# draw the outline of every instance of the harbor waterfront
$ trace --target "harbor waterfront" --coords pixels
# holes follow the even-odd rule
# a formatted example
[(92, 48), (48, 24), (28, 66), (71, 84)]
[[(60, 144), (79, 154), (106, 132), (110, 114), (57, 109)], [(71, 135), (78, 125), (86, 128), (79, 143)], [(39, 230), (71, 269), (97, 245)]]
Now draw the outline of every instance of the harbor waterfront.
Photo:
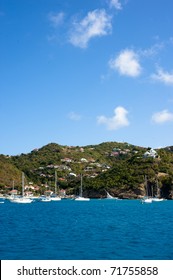
[(35, 201), (30, 204), (21, 204), (13, 203), (4, 199), (0, 205), (1, 209), (0, 214), (0, 229), (1, 233), (0, 246), (0, 254), (1, 260), (71, 260), (157, 260), (173, 260), (173, 213), (172, 215), (173, 203), (172, 199), (157, 203), (142, 204), (139, 200), (122, 200), (100, 199), (92, 199), (88, 202), (83, 202), (72, 200), (61, 200), (60, 202), (52, 201), (49, 203), (43, 203)]

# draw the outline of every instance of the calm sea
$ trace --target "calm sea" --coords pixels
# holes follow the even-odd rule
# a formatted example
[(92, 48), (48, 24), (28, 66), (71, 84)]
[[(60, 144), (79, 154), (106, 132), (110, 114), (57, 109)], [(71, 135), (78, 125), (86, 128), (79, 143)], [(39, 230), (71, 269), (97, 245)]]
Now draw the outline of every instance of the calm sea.
[(144, 260), (157, 259), (166, 260), (173, 259), (173, 201), (156, 202), (149, 204), (141, 204), (139, 200), (121, 200), (117, 201), (105, 200), (93, 200), (84, 202), (69, 200), (64, 200), (56, 202), (34, 202), (30, 204), (17, 204), (6, 201), (0, 205), (0, 259), (13, 260), (32, 260), (36, 259), (41, 260), (55, 260), (59, 259), (66, 260), (88, 260), (92, 259), (99, 260), (122, 260), (139, 259)]

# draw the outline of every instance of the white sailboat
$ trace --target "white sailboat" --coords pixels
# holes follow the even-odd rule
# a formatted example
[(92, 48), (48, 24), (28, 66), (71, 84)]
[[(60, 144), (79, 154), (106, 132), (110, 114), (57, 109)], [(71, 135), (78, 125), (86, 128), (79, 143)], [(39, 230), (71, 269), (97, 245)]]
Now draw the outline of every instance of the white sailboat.
[(164, 198), (160, 198), (159, 195), (160, 197), (159, 190), (158, 179), (156, 183), (157, 185), (157, 193), (155, 197), (152, 197), (152, 201), (155, 202), (159, 202), (164, 201)]
[(51, 198), (48, 196), (43, 195), (43, 197), (42, 195), (39, 199), (39, 201), (44, 202), (51, 202)]
[(61, 201), (61, 197), (55, 196), (51, 196), (50, 199), (52, 201)]
[(51, 195), (50, 199), (53, 201), (60, 201), (61, 199), (62, 198), (57, 195), (57, 171), (55, 171), (55, 194), (53, 195)]
[(29, 198), (24, 196), (24, 181), (25, 179), (23, 171), (22, 173), (22, 195), (18, 197), (13, 197), (13, 199), (10, 199), (10, 202), (17, 203), (29, 203), (33, 202), (33, 200)]
[(77, 201), (88, 201), (91, 199), (89, 198), (83, 197), (83, 182), (82, 173), (81, 175), (81, 179), (80, 192), (79, 196), (74, 199)]
[(164, 198), (153, 197), (152, 200), (154, 202), (159, 202), (164, 201)]
[(106, 199), (114, 200), (118, 200), (118, 197), (113, 197), (113, 196), (109, 194), (110, 193), (105, 190), (107, 195)]
[(142, 203), (152, 203), (152, 198), (146, 197), (145, 196), (142, 200)]
[(148, 186), (147, 178), (145, 175), (145, 181), (146, 195), (141, 201), (143, 203), (152, 203), (152, 199), (153, 198), (149, 197)]
[(13, 200), (16, 196), (14, 193), (14, 181), (13, 179), (13, 184), (11, 185), (13, 185), (12, 189), (13, 193), (6, 197), (6, 199), (11, 200)]

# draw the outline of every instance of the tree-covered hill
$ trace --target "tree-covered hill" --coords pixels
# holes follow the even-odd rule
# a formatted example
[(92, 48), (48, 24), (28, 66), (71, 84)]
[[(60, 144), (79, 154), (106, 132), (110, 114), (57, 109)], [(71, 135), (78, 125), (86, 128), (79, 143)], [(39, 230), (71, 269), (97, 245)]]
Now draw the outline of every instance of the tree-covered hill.
[[(55, 183), (55, 170), (57, 173), (59, 187), (67, 190), (67, 193), (73, 194), (77, 194), (80, 183), (80, 174), (83, 173), (84, 190), (84, 194), (94, 197), (100, 197), (105, 196), (107, 190), (117, 196), (124, 198), (139, 198), (145, 194), (144, 179), (147, 175), (150, 194), (156, 194), (156, 185), (159, 184), (161, 195), (167, 198), (173, 198), (173, 147), (166, 147), (165, 149), (151, 150), (151, 148), (146, 148), (133, 145), (126, 143), (106, 142), (96, 145), (90, 145), (82, 147), (76, 146), (63, 146), (55, 143), (51, 143), (38, 149), (36, 149), (27, 154), (23, 154), (16, 156), (7, 157), (3, 155), (0, 156), (0, 182), (1, 192), (4, 192), (5, 186), (12, 186), (13, 180), (16, 188), (20, 185), (21, 176), (21, 172), (24, 172), (28, 182), (42, 186), (48, 185), (52, 189)], [(154, 157), (150, 152), (155, 152)]]
[(9, 187), (11, 186), (12, 187), (15, 182), (15, 185), (18, 186), (21, 184), (21, 171), (12, 163), (8, 160), (10, 159), (3, 155), (0, 155), (0, 188)]

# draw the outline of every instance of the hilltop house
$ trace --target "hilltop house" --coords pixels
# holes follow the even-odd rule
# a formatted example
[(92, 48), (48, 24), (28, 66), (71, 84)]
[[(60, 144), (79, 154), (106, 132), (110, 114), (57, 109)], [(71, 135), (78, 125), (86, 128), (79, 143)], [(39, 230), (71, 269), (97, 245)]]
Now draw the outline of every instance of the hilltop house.
[(151, 147), (151, 149), (145, 152), (143, 156), (144, 158), (148, 158), (149, 157), (154, 158), (158, 157), (158, 156), (157, 152), (153, 149)]

